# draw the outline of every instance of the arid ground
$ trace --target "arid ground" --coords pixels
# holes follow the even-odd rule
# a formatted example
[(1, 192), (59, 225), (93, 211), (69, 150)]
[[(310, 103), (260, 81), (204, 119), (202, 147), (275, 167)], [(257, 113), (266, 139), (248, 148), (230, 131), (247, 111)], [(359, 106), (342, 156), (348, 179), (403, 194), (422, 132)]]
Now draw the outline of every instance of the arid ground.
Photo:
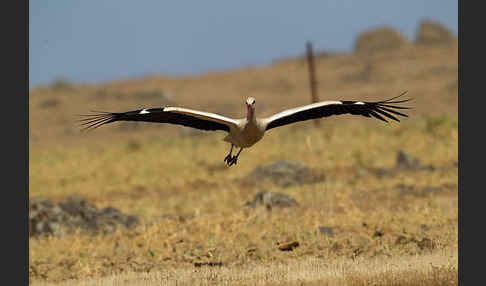
[[(228, 71), (217, 71), (199, 75), (174, 77), (158, 75), (94, 85), (74, 84), (64, 79), (31, 90), (29, 97), (29, 198), (42, 196), (56, 203), (73, 194), (80, 195), (98, 208), (111, 207), (140, 218), (138, 227), (128, 229), (120, 228), (109, 234), (94, 234), (80, 230), (62, 235), (31, 236), (29, 243), (29, 279), (32, 285), (176, 285), (210, 284), (221, 285), (457, 285), (458, 201), (458, 44), (454, 42), (430, 45), (409, 43), (400, 47), (378, 53), (320, 53), (315, 62), (320, 100), (354, 100), (368, 101), (391, 98), (407, 90), (413, 109), (407, 111), (409, 118), (387, 124), (375, 119), (346, 115), (323, 119), (317, 129), (310, 121), (272, 130), (255, 146), (242, 152), (237, 165), (228, 168), (223, 161), (230, 147), (222, 140), (225, 132), (194, 132), (186, 128), (147, 123), (114, 123), (87, 133), (80, 132), (76, 114), (86, 113), (92, 110), (125, 111), (146, 107), (174, 105), (220, 113), (228, 116), (241, 117), (245, 115), (244, 101), (248, 95), (255, 97), (258, 116), (264, 116), (310, 102), (309, 81), (305, 58), (281, 59), (268, 66), (250, 66)], [(315, 183), (286, 186), (271, 183), (247, 184), (241, 182), (255, 169), (282, 160), (299, 163), (322, 175), (323, 179)], [(244, 205), (258, 192), (266, 190), (292, 196), (299, 204), (286, 208)], [(410, 168), (397, 168), (397, 155), (400, 150), (421, 161)], [(289, 251), (280, 251), (279, 246), (296, 240), (300, 245)]]

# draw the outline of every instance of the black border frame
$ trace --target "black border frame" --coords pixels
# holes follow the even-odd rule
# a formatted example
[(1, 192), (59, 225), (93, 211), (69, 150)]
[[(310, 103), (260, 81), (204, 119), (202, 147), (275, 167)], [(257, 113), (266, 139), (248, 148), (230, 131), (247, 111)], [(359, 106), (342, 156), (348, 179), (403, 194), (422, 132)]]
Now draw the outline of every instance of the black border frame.
[(3, 153), (7, 157), (7, 161), (2, 160), (3, 173), (2, 180), (7, 181), (3, 188), (4, 202), (1, 212), (4, 225), (2, 240), (2, 256), (6, 265), (2, 270), (4, 284), (17, 285), (29, 285), (29, 245), (28, 222), (29, 160), (28, 137), (29, 126), (28, 101), (29, 87), (28, 78), (29, 36), (28, 29), (29, 4), (28, 0), (16, 1), (4, 2), (2, 11), (1, 24), (4, 37), (1, 45), (3, 58), (2, 69), (4, 73), (3, 90), (3, 109), (5, 113), (2, 117), (4, 119), (2, 140), (5, 145)]

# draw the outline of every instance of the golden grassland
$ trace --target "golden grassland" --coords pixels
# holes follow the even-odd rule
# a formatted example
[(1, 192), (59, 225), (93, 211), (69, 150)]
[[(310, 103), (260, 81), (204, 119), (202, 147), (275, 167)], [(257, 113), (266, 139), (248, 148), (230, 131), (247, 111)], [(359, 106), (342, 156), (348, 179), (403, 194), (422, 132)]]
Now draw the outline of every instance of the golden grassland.
[[(47, 285), (64, 281), (65, 285), (120, 285), (203, 284), (396, 285), (457, 285), (458, 183), (457, 59), (457, 45), (425, 47), (407, 47), (389, 54), (364, 57), (352, 54), (319, 59), (317, 66), (322, 99), (369, 99), (388, 98), (408, 89), (414, 108), (403, 122), (386, 124), (377, 120), (342, 116), (322, 120), (319, 129), (307, 122), (270, 131), (260, 143), (242, 153), (236, 166), (227, 168), (222, 161), (229, 148), (219, 132), (202, 135), (181, 133), (179, 127), (165, 127), (155, 124), (133, 129), (122, 129), (120, 124), (113, 124), (89, 133), (80, 134), (72, 115), (94, 109), (119, 111), (154, 105), (154, 99), (135, 100), (130, 96), (141, 90), (157, 90), (175, 96), (170, 100), (176, 104), (239, 116), (246, 96), (257, 97), (257, 111), (265, 115), (285, 108), (308, 103), (308, 92), (305, 64), (298, 60), (281, 61), (272, 66), (178, 78), (159, 76), (95, 86), (42, 87), (30, 92), (29, 196), (43, 196), (57, 203), (72, 194), (80, 194), (98, 207), (112, 206), (142, 219), (141, 226), (130, 230), (121, 229), (110, 235), (93, 235), (80, 232), (60, 236), (29, 238), (29, 278), (32, 284)], [(325, 174), (325, 180), (319, 183), (285, 188), (269, 185), (254, 187), (237, 184), (237, 179), (245, 177), (258, 166), (272, 163), (278, 160), (298, 161)], [(300, 206), (284, 209), (247, 208), (242, 205), (262, 189), (285, 193), (295, 198)], [(420, 159), (422, 164), (435, 166), (430, 170), (403, 170), (380, 178), (371, 172), (371, 168), (394, 168), (398, 150), (403, 150)], [(292, 251), (279, 251), (276, 244), (296, 240), (301, 244)], [(194, 267), (194, 262), (224, 262), (222, 267)], [(319, 225), (332, 227), (335, 235), (330, 237), (319, 233)], [(374, 66), (369, 75), (363, 75), (363, 66), (368, 63)], [(45, 100), (58, 101), (50, 107)]]
[[(261, 264), (253, 262), (243, 266), (218, 268), (204, 268), (196, 269), (168, 267), (157, 272), (128, 272), (123, 274), (83, 280), (68, 280), (58, 284), (66, 286), (101, 285), (230, 285), (383, 285), (457, 285), (458, 276), (457, 269), (457, 252), (449, 251), (441, 251), (433, 254), (427, 254), (419, 256), (396, 257), (383, 259), (347, 258), (337, 258), (332, 261), (315, 258), (293, 259), (280, 263)], [(40, 282), (35, 285), (53, 285), (48, 282)]]
[[(74, 193), (82, 195), (99, 207), (112, 206), (144, 218), (146, 224), (134, 230), (119, 230), (114, 235), (94, 236), (79, 233), (62, 237), (30, 238), (31, 278), (58, 281), (68, 278), (95, 277), (131, 271), (155, 271), (171, 266), (193, 267), (193, 261), (222, 261), (227, 265), (244, 265), (249, 262), (272, 263), (291, 259), (313, 257), (326, 260), (342, 257), (389, 257), (419, 255), (435, 250), (457, 248), (457, 170), (454, 166), (457, 155), (457, 122), (444, 121), (431, 132), (427, 131), (426, 123), (419, 129), (421, 118), (416, 118), (412, 128), (407, 120), (400, 125), (370, 124), (353, 122), (316, 129), (311, 127), (276, 130), (251, 150), (245, 150), (237, 166), (230, 168), (223, 167), (224, 145), (216, 136), (190, 137), (141, 141), (134, 147), (128, 142), (94, 143), (88, 146), (45, 149), (31, 153), (30, 178), (30, 195), (44, 195), (56, 201)], [(262, 208), (250, 209), (241, 206), (260, 189), (241, 186), (233, 180), (246, 176), (255, 166), (281, 159), (299, 161), (326, 173), (325, 182), (282, 189), (274, 186), (267, 188), (291, 195), (300, 203), (298, 207), (268, 212)], [(422, 159), (422, 163), (437, 167), (432, 171), (405, 171), (382, 178), (366, 173), (362, 174), (355, 169), (371, 167), (394, 167), (396, 151), (404, 149)], [(300, 241), (300, 246), (291, 253), (278, 251), (275, 242)], [(436, 186), (441, 191), (429, 193), (401, 191), (399, 185), (411, 185), (419, 189)], [(322, 225), (333, 227), (335, 234), (332, 238), (318, 234), (317, 229)], [(421, 247), (419, 241), (430, 239), (431, 245)], [(162, 215), (175, 215), (177, 219), (161, 219)], [(404, 243), (397, 242), (400, 235), (405, 237)], [(380, 238), (375, 235), (377, 230), (384, 233)]]

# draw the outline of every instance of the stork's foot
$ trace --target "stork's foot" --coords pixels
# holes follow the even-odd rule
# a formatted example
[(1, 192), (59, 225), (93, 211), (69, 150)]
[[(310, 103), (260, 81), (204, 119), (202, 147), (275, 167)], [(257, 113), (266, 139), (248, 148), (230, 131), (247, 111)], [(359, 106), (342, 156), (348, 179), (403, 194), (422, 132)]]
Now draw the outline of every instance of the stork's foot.
[(224, 159), (224, 163), (225, 161), (228, 165), (230, 162), (233, 158), (234, 157), (230, 154), (228, 154)]
[(237, 164), (237, 161), (238, 157), (243, 149), (244, 148), (240, 148), (240, 149), (236, 155), (237, 156), (232, 156), (232, 150), (234, 145), (232, 145), (229, 153), (224, 159), (224, 163), (225, 161), (227, 165), (230, 166)]
[(229, 166), (236, 165), (237, 163), (238, 156), (237, 158), (237, 156), (233, 156), (227, 161), (227, 165)]
[(237, 164), (237, 160), (238, 158), (237, 156), (233, 156), (230, 155), (226, 156), (224, 160), (228, 166), (231, 166)]

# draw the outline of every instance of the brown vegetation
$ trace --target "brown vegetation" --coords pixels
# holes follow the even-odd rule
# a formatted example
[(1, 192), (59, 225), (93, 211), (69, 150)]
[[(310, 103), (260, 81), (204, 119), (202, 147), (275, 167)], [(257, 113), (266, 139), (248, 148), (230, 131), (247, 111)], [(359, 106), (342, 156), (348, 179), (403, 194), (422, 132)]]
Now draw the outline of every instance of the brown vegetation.
[(457, 41), (457, 37), (452, 34), (449, 30), (439, 23), (432, 20), (426, 19), (428, 20), (423, 20), (420, 24), (417, 35), (416, 40), (417, 44), (427, 45), (442, 44), (448, 44)]
[(358, 53), (366, 54), (381, 53), (386, 52), (392, 50), (396, 50), (400, 48), (409, 44), (408, 39), (400, 34), (400, 33), (393, 29), (388, 27), (379, 27), (369, 31), (363, 32), (357, 37), (354, 50)]

